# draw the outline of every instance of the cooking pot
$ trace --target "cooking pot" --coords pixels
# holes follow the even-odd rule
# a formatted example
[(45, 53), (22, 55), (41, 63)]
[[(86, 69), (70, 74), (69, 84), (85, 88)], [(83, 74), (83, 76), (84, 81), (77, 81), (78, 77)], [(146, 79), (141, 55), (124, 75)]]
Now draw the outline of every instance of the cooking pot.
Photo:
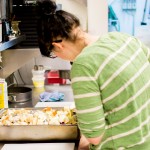
[(11, 102), (24, 102), (32, 99), (32, 89), (28, 87), (12, 87), (8, 88), (8, 101)]

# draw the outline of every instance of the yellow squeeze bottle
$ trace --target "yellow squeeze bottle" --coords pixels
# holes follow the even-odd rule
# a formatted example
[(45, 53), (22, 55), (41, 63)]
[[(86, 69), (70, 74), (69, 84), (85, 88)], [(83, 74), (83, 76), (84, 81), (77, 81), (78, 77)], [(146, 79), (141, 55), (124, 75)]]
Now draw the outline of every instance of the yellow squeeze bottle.
[(0, 109), (4, 108), (8, 108), (8, 98), (7, 85), (7, 81), (6, 83), (5, 79), (0, 78)]

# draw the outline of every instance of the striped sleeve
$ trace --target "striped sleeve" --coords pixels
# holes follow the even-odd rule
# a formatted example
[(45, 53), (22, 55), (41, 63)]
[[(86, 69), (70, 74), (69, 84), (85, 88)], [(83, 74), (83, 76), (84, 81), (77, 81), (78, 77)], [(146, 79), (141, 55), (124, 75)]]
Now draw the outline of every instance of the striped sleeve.
[(142, 48), (144, 52), (145, 53), (148, 60), (150, 63), (150, 48), (143, 44), (142, 43)]
[(74, 63), (71, 71), (71, 75), (72, 87), (74, 95), (75, 103), (77, 111), (78, 125), (81, 132), (84, 135), (88, 138), (97, 137), (101, 135), (104, 132), (105, 128), (105, 124), (104, 113), (101, 101), (100, 89), (98, 83), (97, 85), (96, 79), (92, 76), (93, 72), (93, 71), (86, 67), (82, 65)]

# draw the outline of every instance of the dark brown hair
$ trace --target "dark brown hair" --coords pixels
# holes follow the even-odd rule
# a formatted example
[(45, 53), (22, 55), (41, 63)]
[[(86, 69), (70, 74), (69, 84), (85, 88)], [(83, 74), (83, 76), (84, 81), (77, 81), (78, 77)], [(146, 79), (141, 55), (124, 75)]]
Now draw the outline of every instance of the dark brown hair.
[(57, 6), (55, 2), (51, 0), (37, 0), (37, 7), (38, 17), (39, 15), (37, 30), (39, 43), (39, 47), (42, 55), (49, 56), (52, 48), (53, 48), (52, 44), (53, 40), (59, 37), (62, 38), (72, 40), (74, 40), (74, 38), (71, 33), (73, 28), (80, 26), (80, 22), (78, 18), (72, 14), (63, 10), (57, 10)]

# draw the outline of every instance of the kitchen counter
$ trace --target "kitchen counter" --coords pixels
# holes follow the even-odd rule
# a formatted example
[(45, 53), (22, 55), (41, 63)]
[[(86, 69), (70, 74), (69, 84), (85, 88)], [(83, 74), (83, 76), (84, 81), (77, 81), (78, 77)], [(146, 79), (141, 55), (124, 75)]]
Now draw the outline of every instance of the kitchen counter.
[[(43, 88), (36, 88), (32, 86), (29, 85), (25, 87), (29, 87), (32, 88), (32, 100), (27, 101), (22, 103), (9, 103), (9, 108), (20, 108), (31, 107), (35, 107), (36, 105), (39, 101), (39, 94), (45, 91), (50, 92), (57, 91), (63, 93), (64, 93), (65, 96), (63, 101), (59, 101), (60, 103), (63, 102), (73, 102), (73, 93), (70, 85), (47, 85)], [(11, 143), (13, 142), (9, 143), (10, 142), (6, 143), (5, 144), (14, 144), (19, 145), (24, 143), (21, 142), (19, 142), (15, 143), (17, 142), (13, 143), (15, 142)], [(78, 141), (73, 141), (75, 144), (74, 150), (77, 150)], [(31, 144), (40, 144), (40, 142), (28, 142)], [(4, 145), (4, 144), (4, 143), (0, 143), (0, 150), (1, 150)], [(65, 142), (60, 142), (63, 143), (70, 143), (70, 141), (63, 141)], [(41, 142), (41, 144), (44, 144), (44, 142)], [(56, 142), (56, 145), (60, 144)], [(61, 150), (64, 150), (62, 149), (61, 148), (60, 146), (60, 149)], [(52, 142), (47, 143), (50, 144)], [(53, 143), (50, 145), (53, 145), (54, 141)], [(46, 145), (47, 142), (45, 142)], [(46, 147), (45, 150), (47, 150)], [(51, 103), (53, 103), (52, 101)]]
[(39, 95), (43, 92), (45, 91), (50, 92), (58, 91), (59, 92), (64, 93), (65, 96), (63, 101), (59, 101), (60, 103), (63, 102), (73, 102), (73, 93), (70, 85), (46, 85), (45, 87), (41, 88), (36, 88), (32, 86), (29, 85), (25, 87), (29, 87), (32, 88), (32, 100), (27, 101), (22, 103), (9, 103), (9, 107), (12, 108), (18, 108), (31, 107), (35, 107), (35, 106), (39, 101)]

